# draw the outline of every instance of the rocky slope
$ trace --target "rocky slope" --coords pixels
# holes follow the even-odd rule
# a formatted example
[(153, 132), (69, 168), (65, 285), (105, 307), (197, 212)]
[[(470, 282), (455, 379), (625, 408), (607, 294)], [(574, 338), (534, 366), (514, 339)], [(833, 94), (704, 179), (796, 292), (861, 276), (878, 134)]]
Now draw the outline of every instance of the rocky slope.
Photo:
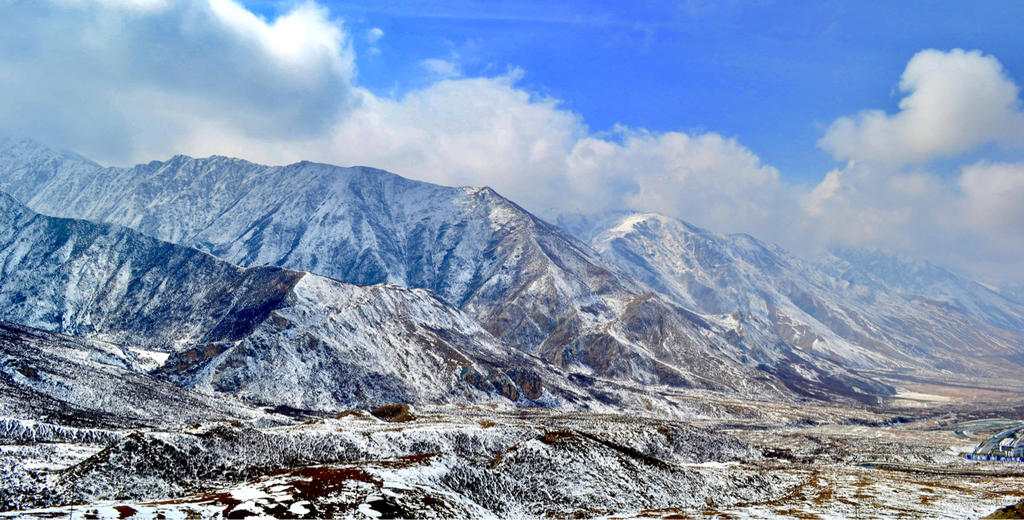
[(1021, 368), (1024, 339), (1015, 329), (1024, 307), (934, 266), (910, 266), (847, 251), (844, 258), (832, 254), (818, 263), (805, 261), (773, 245), (763, 243), (747, 235), (716, 234), (657, 214), (632, 214), (614, 220), (596, 233), (591, 242), (604, 256), (666, 297), (704, 313), (731, 314), (735, 332), (760, 345), (783, 343), (797, 350), (835, 361), (843, 366), (950, 370), (963, 374), (1006, 374)]
[(940, 266), (927, 262), (915, 260), (875, 250), (860, 250), (840, 248), (833, 248), (815, 263), (818, 267), (835, 278), (845, 280), (855, 285), (866, 287), (875, 292), (897, 293), (907, 298), (925, 298), (946, 304), (958, 311), (975, 317), (991, 325), (1019, 333), (1024, 333), (1024, 305), (1012, 293), (1002, 294)]
[(167, 352), (191, 343), (242, 339), (275, 308), (281, 305), (303, 274), (274, 267), (241, 269), (201, 252), (148, 238), (126, 228), (78, 220), (54, 218), (37, 214), (0, 192), (0, 318), (43, 329), (151, 348)]
[(40, 328), (170, 353), (158, 372), (164, 377), (187, 386), (238, 396), (255, 403), (313, 408), (340, 408), (402, 402), (474, 401), (498, 399), (521, 403), (556, 404), (589, 398), (572, 390), (573, 384), (535, 358), (505, 346), (470, 319), (429, 292), (386, 285), (356, 286), (301, 272), (272, 267), (239, 268), (198, 251), (149, 238), (122, 227), (38, 215), (0, 193), (0, 318)]

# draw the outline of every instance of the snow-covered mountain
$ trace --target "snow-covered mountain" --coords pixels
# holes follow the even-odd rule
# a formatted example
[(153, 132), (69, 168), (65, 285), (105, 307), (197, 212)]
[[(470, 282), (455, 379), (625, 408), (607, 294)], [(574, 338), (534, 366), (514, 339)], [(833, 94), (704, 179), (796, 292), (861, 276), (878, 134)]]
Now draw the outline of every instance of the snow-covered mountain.
[(846, 366), (892, 369), (901, 368), (953, 370), (963, 374), (1010, 373), (1021, 368), (1024, 339), (1016, 326), (1024, 308), (976, 284), (961, 280), (948, 271), (927, 264), (913, 265), (876, 255), (866, 255), (845, 251), (811, 263), (747, 235), (724, 235), (704, 230), (674, 219), (655, 214), (633, 214), (614, 219), (592, 237), (592, 244), (608, 259), (666, 297), (701, 312), (734, 316), (736, 333), (749, 339), (749, 344), (766, 345), (784, 343), (801, 352), (808, 352)]
[(500, 340), (566, 370), (631, 382), (775, 394), (779, 385), (766, 371), (756, 369), (759, 361), (746, 358), (745, 347), (724, 337), (718, 324), (672, 304), (613, 268), (589, 247), (486, 188), (450, 188), (414, 181), (372, 168), (346, 168), (304, 162), (276, 168), (223, 157), (194, 159), (182, 156), (129, 168), (103, 168), (72, 154), (61, 154), (27, 141), (8, 141), (0, 150), (0, 186), (40, 213), (125, 225), (153, 237), (196, 248), (243, 266), (279, 265), (358, 284), (390, 283), (434, 291), (446, 302), (464, 311)]
[(0, 318), (41, 329), (91, 337), (168, 352), (190, 343), (237, 340), (246, 336), (275, 308), (281, 305), (303, 274), (273, 267), (242, 269), (198, 251), (149, 238), (126, 228), (78, 220), (47, 217), (31, 211), (4, 193), (0, 197)]
[(1009, 284), (993, 289), (1003, 297), (1019, 304), (1024, 305), (1024, 285), (1015, 285)]
[(867, 286), (880, 291), (898, 293), (908, 297), (922, 297), (945, 303), (960, 311), (978, 318), (992, 325), (1024, 334), (1024, 305), (1011, 294), (1005, 295), (959, 275), (941, 266), (875, 250), (860, 250), (844, 248), (833, 248), (817, 262), (820, 268), (837, 278), (844, 279), (854, 284)]
[(461, 402), (500, 399), (521, 403), (555, 404), (588, 398), (571, 390), (572, 385), (538, 359), (505, 346), (471, 319), (427, 291), (386, 285), (357, 286), (301, 272), (274, 267), (240, 268), (198, 251), (149, 238), (127, 228), (35, 214), (6, 195), (0, 196), (0, 318), (47, 330), (99, 339), (131, 347), (145, 347), (143, 354), (162, 360), (159, 375), (183, 385), (236, 396), (255, 403), (313, 408), (340, 408), (402, 402)]

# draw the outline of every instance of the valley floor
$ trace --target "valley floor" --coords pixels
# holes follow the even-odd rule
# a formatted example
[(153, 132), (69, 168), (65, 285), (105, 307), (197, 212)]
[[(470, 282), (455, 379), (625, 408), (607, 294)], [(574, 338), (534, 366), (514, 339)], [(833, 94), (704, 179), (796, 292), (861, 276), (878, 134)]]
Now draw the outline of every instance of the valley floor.
[(1024, 418), (1024, 404), (1018, 401), (965, 402), (953, 400), (907, 406), (898, 398), (891, 406), (869, 410), (812, 404), (753, 402), (706, 395), (679, 396), (695, 411), (691, 419), (672, 420), (665, 418), (470, 406), (419, 407), (380, 418), (360, 410), (335, 416), (265, 417), (250, 424), (235, 421), (194, 425), (181, 431), (112, 431), (107, 435), (49, 431), (36, 423), (7, 428), (0, 455), (6, 510), (0, 517), (61, 518), (335, 517), (352, 518), (452, 517), (767, 518), (980, 518), (1024, 499), (1024, 464), (967, 461), (965, 457), (991, 432), (976, 425)]

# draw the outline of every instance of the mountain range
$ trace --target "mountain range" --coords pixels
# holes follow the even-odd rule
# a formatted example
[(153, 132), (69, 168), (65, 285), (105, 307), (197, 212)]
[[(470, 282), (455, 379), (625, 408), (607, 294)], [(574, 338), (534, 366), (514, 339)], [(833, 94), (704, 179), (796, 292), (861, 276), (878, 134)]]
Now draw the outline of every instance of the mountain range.
[[(1024, 304), (939, 267), (879, 253), (837, 249), (807, 261), (748, 235), (720, 235), (653, 213), (616, 215), (571, 233), (539, 218), (488, 188), (446, 187), (411, 180), (373, 168), (347, 168), (306, 162), (268, 167), (224, 156), (199, 159), (180, 156), (126, 168), (103, 167), (75, 154), (54, 151), (27, 140), (0, 141), (0, 190), (5, 191), (0, 227), (0, 318), (35, 328), (129, 347), (147, 358), (148, 374), (206, 394), (218, 393), (250, 403), (324, 409), (398, 402), (467, 402), (490, 399), (545, 406), (593, 406), (636, 402), (636, 387), (698, 389), (760, 397), (877, 400), (896, 391), (877, 375), (921, 372), (940, 379), (944, 371), (979, 376), (1015, 373), (1024, 361)], [(632, 387), (628, 399), (607, 390)]]
[(976, 283), (961, 279), (946, 269), (881, 253), (834, 249), (808, 261), (745, 234), (727, 235), (715, 233), (667, 217), (651, 214), (633, 214), (615, 220), (590, 238), (593, 246), (611, 261), (668, 298), (705, 314), (732, 313), (738, 334), (747, 336), (753, 344), (781, 342), (801, 351), (809, 351), (840, 364), (862, 368), (934, 370), (977, 375), (1012, 374), (1019, 366), (1024, 327), (1024, 307)]
[(129, 348), (141, 367), (148, 360), (160, 378), (188, 387), (244, 398), (258, 404), (295, 406), (312, 409), (376, 406), (393, 402), (472, 401), (491, 396), (525, 404), (537, 401), (556, 405), (562, 401), (560, 381), (543, 362), (517, 350), (505, 348), (471, 319), (427, 291), (387, 285), (357, 286), (302, 272), (275, 267), (240, 268), (199, 251), (150, 238), (120, 226), (38, 215), (6, 195), (0, 195), (0, 319)]

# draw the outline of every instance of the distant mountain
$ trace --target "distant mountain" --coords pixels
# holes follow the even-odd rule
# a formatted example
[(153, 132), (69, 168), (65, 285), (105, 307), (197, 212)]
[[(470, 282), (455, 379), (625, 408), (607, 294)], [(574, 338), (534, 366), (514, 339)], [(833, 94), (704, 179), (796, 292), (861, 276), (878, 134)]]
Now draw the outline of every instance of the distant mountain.
[(962, 312), (978, 318), (992, 325), (1024, 334), (1024, 304), (1014, 297), (1012, 290), (1005, 295), (959, 275), (943, 267), (875, 250), (861, 250), (842, 248), (832, 248), (826, 256), (819, 261), (819, 267), (837, 278), (885, 292), (895, 292), (908, 297), (922, 297), (945, 303)]
[(745, 345), (727, 339), (718, 323), (672, 304), (612, 267), (589, 247), (486, 188), (450, 188), (414, 181), (372, 168), (347, 168), (304, 162), (276, 168), (223, 157), (194, 159), (182, 156), (129, 168), (102, 168), (77, 156), (55, 152), (26, 141), (11, 141), (0, 153), (0, 188), (12, 190), (18, 198), (42, 213), (125, 225), (150, 236), (199, 249), (242, 266), (274, 265), (307, 271), (356, 284), (390, 283), (433, 291), (447, 303), (467, 313), (501, 341), (568, 371), (631, 382), (779, 395), (780, 381), (757, 365), (779, 362), (783, 357), (748, 358)]
[(122, 227), (39, 215), (0, 193), (0, 318), (47, 330), (72, 334), (169, 353), (158, 373), (165, 378), (190, 387), (242, 397), (252, 403), (326, 409), (387, 404), (393, 402), (467, 402), (498, 399), (525, 404), (559, 404), (569, 400), (594, 401), (536, 358), (506, 347), (473, 321), (429, 292), (386, 285), (363, 287), (276, 267), (239, 268), (201, 252), (149, 238)]
[(859, 368), (950, 370), (965, 374), (1016, 373), (1024, 363), (1024, 338), (1017, 331), (1024, 308), (974, 283), (965, 281), (950, 272), (927, 264), (910, 264), (876, 253), (864, 255), (845, 250), (811, 263), (747, 235), (722, 235), (656, 214), (634, 214), (614, 219), (592, 237), (592, 245), (611, 261), (671, 300), (704, 313), (732, 315), (736, 334), (747, 338), (749, 344), (783, 344), (845, 366)]
[(1005, 285), (1005, 286), (997, 288), (997, 292), (1005, 298), (1020, 304), (1024, 305), (1024, 285)]

